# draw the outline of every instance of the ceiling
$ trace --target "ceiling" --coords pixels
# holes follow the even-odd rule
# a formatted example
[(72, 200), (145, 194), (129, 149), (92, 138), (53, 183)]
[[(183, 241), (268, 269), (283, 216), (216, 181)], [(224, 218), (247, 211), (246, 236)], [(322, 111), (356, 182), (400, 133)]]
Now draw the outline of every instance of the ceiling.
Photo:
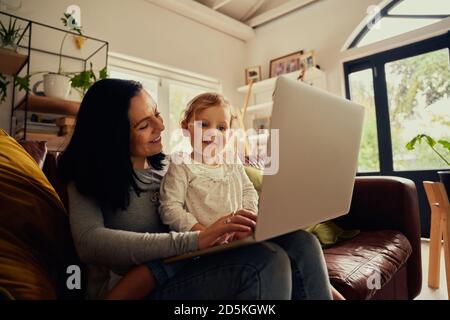
[(272, 9), (276, 8), (291, 1), (289, 0), (194, 0), (216, 11), (226, 15), (234, 19), (245, 23), (250, 20), (250, 19), (267, 12)]
[(202, 24), (242, 40), (247, 41), (255, 36), (255, 28), (277, 19), (287, 14), (303, 8), (321, 0), (144, 0)]

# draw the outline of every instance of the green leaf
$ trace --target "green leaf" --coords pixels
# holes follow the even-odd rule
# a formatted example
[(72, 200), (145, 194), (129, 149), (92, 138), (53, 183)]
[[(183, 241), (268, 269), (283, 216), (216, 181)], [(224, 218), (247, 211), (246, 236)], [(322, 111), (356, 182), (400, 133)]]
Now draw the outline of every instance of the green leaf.
[(99, 77), (100, 79), (104, 79), (108, 78), (107, 68), (106, 66), (100, 70), (99, 73)]
[(22, 90), (29, 91), (30, 83), (30, 76), (21, 77), (19, 76), (15, 76), (14, 79), (14, 85), (19, 87), (19, 90)]
[(422, 135), (426, 140), (426, 141), (430, 147), (434, 147), (436, 145), (436, 141), (434, 139), (427, 135)]
[(442, 139), (437, 142), (443, 146), (443, 147), (449, 151), (450, 151), (450, 142), (449, 142), (445, 140)]
[(406, 144), (406, 149), (412, 151), (410, 150), (414, 150), (415, 145), (420, 138), (420, 135), (419, 135), (415, 137)]

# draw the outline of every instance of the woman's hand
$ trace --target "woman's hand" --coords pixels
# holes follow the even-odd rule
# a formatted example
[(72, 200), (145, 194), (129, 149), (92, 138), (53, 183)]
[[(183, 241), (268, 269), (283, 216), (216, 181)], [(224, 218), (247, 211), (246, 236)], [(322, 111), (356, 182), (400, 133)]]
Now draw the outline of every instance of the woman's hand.
[(248, 214), (230, 214), (219, 219), (214, 223), (199, 233), (198, 241), (198, 245), (199, 249), (203, 249), (211, 247), (217, 244), (221, 237), (229, 233), (243, 233), (254, 232), (252, 231), (255, 227), (256, 223), (252, 218), (247, 217)]

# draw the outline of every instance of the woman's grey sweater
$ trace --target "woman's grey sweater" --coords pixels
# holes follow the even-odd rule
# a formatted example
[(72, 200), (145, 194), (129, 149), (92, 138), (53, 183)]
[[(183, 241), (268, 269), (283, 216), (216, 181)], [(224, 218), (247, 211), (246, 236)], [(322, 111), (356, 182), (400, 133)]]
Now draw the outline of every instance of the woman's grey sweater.
[(159, 202), (159, 191), (162, 174), (156, 171), (150, 170), (136, 170), (138, 177), (147, 184), (137, 181), (139, 186), (146, 191), (138, 195), (132, 190), (130, 194), (130, 206), (125, 210), (117, 210), (113, 212), (105, 212), (90, 198), (79, 193), (74, 184), (70, 183), (68, 187), (70, 222), (73, 239), (77, 251), (82, 261), (90, 265), (95, 265), (105, 267), (117, 274), (123, 274), (131, 267), (149, 261), (186, 253), (198, 249), (198, 232), (187, 232), (181, 233), (169, 232), (168, 228), (162, 224), (158, 214)]

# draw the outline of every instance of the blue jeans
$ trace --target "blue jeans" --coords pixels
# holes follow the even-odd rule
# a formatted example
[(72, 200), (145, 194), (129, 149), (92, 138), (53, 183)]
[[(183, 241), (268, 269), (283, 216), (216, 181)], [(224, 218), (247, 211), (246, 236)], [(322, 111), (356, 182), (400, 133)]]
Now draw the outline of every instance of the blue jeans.
[[(161, 300), (218, 299), (228, 300), (233, 299), (266, 300), (311, 299), (332, 300), (329, 281), (322, 250), (316, 237), (304, 231), (297, 231), (265, 242), (238, 248), (185, 261), (179, 265), (164, 267), (167, 278), (149, 297), (149, 299)], [(159, 276), (155, 274), (157, 281)]]

